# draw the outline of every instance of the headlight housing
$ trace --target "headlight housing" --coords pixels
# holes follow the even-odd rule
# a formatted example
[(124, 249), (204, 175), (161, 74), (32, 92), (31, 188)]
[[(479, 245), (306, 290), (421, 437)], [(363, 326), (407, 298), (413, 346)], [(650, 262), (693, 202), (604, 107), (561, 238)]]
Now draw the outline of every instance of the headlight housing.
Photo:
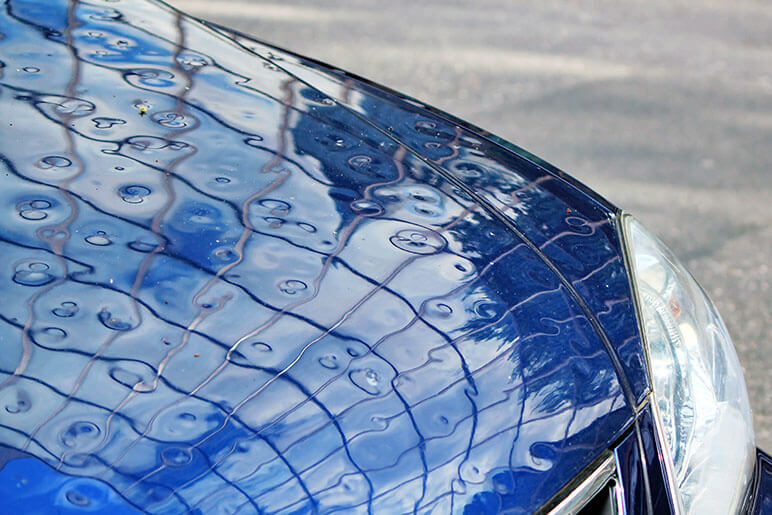
[(622, 219), (648, 357), (654, 397), (667, 449), (671, 475), (683, 508), (689, 514), (736, 513), (740, 508), (753, 471), (755, 451), (752, 416), (742, 371), (728, 332), (712, 302), (690, 274), (664, 245), (631, 216), (625, 214)]

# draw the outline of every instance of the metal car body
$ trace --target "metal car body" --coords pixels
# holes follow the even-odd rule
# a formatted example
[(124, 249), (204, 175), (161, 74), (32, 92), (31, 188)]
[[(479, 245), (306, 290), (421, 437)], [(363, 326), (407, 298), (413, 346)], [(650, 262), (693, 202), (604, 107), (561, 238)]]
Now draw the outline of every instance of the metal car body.
[[(624, 244), (620, 211), (613, 205), (549, 164), (469, 124), (359, 78), (149, 2), (5, 0), (0, 17), (0, 250), (0, 499), (14, 512), (289, 513), (321, 512), (520, 513), (609, 509), (625, 513), (660, 513), (680, 510), (666, 461)], [(772, 462), (760, 451), (744, 509), (772, 514)]]

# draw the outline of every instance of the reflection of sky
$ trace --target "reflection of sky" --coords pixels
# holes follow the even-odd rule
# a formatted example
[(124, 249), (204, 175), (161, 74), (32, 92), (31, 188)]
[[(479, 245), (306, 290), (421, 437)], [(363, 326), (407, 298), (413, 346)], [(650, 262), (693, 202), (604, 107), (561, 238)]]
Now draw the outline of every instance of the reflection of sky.
[[(0, 18), (2, 135), (0, 246), (4, 265), (0, 314), (0, 443), (40, 459), (60, 473), (39, 471), (39, 462), (14, 458), (0, 474), (30, 474), (12, 496), (113, 504), (121, 497), (135, 508), (151, 511), (369, 510), (382, 512), (532, 509), (543, 504), (619, 435), (631, 413), (601, 336), (620, 346), (623, 370), (631, 373), (631, 398), (646, 388), (636, 373), (636, 338), (624, 272), (607, 212), (576, 192), (570, 205), (559, 199), (571, 193), (561, 181), (439, 118), (305, 67), (286, 55), (264, 62), (216, 33), (150, 4), (10, 2)], [(493, 217), (470, 198), (470, 191), (506, 211), (506, 221)], [(313, 76), (326, 95), (281, 70)]]

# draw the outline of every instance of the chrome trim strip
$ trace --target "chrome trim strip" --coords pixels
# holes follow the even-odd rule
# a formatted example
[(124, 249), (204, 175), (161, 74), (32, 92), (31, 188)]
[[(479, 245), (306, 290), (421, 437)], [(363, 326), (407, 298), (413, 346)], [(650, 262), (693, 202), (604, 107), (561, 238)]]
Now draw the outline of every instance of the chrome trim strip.
[(618, 480), (614, 486), (614, 496), (616, 501), (614, 506), (616, 515), (627, 515), (627, 509), (624, 496), (624, 490), (622, 486)]
[(681, 497), (677, 487), (673, 460), (663, 432), (663, 425), (660, 413), (653, 392), (650, 396), (650, 404), (652, 411), (658, 444), (662, 457), (661, 461), (664, 466), (667, 484), (673, 505), (675, 515), (679, 515), (685, 513)]
[(549, 511), (549, 515), (572, 515), (576, 514), (596, 495), (605, 487), (614, 476), (616, 471), (616, 463), (614, 454), (610, 454), (589, 476), (563, 499), (556, 507)]
[(624, 265), (627, 275), (637, 325), (644, 351), (644, 358), (646, 367), (648, 383), (647, 393), (637, 408), (637, 413), (645, 403), (647, 396), (653, 392), (653, 387), (652, 374), (653, 370), (650, 359), (644, 328), (644, 321), (640, 304), (640, 299), (636, 277), (634, 258), (630, 249), (627, 225), (629, 219), (635, 217), (623, 210), (619, 209), (616, 214), (617, 230), (619, 240), (622, 252)]

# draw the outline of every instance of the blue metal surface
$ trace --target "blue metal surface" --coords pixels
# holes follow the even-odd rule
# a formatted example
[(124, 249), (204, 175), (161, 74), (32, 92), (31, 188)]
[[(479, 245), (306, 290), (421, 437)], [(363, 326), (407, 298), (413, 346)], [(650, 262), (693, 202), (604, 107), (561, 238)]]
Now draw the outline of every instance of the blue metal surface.
[(772, 457), (758, 449), (755, 477), (753, 488), (753, 498), (750, 503), (749, 512), (755, 515), (768, 515), (772, 514)]
[(645, 467), (652, 510), (653, 514), (666, 513), (674, 513), (674, 500), (669, 496), (668, 480), (664, 465), (665, 460), (662, 445), (658, 438), (651, 406), (647, 405), (639, 414), (637, 421), (637, 425), (640, 438), (641, 456), (645, 457)]
[(59, 472), (35, 458), (20, 452), (0, 446), (0, 497), (3, 501), (2, 512), (19, 514), (26, 513), (41, 513), (78, 514), (85, 511), (93, 513), (110, 513), (116, 515), (125, 515), (141, 513), (120, 498), (113, 489), (98, 478), (73, 476)]
[(622, 489), (624, 508), (624, 513), (633, 514), (651, 513), (656, 514), (674, 513), (674, 501), (670, 497), (666, 473), (663, 466), (664, 460), (661, 444), (658, 440), (651, 405), (646, 405), (638, 415), (635, 427), (614, 449), (617, 466), (617, 479)]
[(614, 450), (618, 474), (617, 478), (622, 488), (624, 507), (626, 511), (622, 513), (639, 514), (648, 513), (648, 494), (646, 490), (644, 477), (647, 473), (645, 462), (642, 458), (641, 446), (638, 441), (638, 436), (635, 431), (631, 431), (619, 445)]
[(506, 219), (548, 259), (581, 295), (621, 359), (621, 364), (637, 405), (650, 389), (645, 357), (636, 323), (636, 316), (617, 231), (614, 206), (556, 168), (523, 150), (445, 113), (369, 83), (365, 80), (296, 55), (291, 54), (218, 26), (217, 30), (231, 37), (247, 49), (305, 81), (354, 112), (389, 136), (396, 138), (425, 160), (427, 164), (458, 181)]
[(0, 19), (0, 253), (0, 443), (8, 448), (0, 475), (4, 499), (41, 511), (104, 505), (148, 512), (469, 512), (529, 512), (541, 506), (621, 435), (632, 420), (632, 405), (647, 388), (612, 209), (544, 167), (444, 118), (362, 83), (352, 83), (277, 52), (262, 58), (222, 34), (153, 2), (4, 2)]

